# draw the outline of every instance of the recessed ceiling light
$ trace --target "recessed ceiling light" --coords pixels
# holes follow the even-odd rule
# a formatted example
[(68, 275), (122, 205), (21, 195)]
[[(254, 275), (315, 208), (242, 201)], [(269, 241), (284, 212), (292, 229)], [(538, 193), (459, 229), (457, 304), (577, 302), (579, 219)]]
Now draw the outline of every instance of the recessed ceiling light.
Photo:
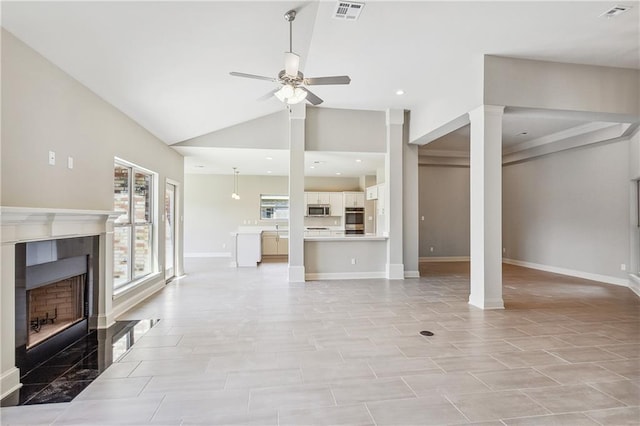
[(405, 93), (404, 90), (400, 89), (395, 92), (397, 96), (398, 95), (403, 95)]
[(199, 168), (203, 168), (206, 166), (201, 165), (197, 165), (194, 167)]
[(528, 132), (526, 131), (522, 131), (524, 132), (521, 132), (517, 135), (519, 136), (523, 136), (528, 134)]
[(361, 163), (363, 161), (361, 159), (357, 159), (355, 160), (357, 163)]
[(316, 167), (314, 166), (310, 166), (311, 169), (314, 169)]
[(273, 172), (269, 170), (269, 171), (266, 172), (269, 174), (271, 174)]
[(272, 160), (273, 158), (269, 156), (267, 156), (266, 159), (268, 160)]
[(341, 175), (341, 172), (337, 172), (334, 174), (338, 175)]

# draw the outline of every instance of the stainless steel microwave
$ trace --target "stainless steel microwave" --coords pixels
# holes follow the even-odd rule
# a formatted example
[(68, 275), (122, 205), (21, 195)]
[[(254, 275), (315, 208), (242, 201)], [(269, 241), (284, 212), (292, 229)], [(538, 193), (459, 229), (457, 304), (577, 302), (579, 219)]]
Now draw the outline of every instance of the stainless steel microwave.
[(330, 216), (330, 205), (321, 205), (318, 204), (314, 205), (308, 205), (307, 208), (307, 216), (323, 217)]

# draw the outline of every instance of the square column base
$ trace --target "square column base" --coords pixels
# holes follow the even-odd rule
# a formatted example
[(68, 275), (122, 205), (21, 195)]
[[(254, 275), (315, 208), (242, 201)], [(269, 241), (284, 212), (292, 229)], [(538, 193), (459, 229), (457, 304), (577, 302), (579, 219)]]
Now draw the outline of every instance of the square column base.
[(303, 266), (289, 266), (288, 271), (288, 281), (291, 282), (305, 282), (305, 267)]
[(471, 296), (468, 303), (473, 306), (477, 307), (484, 310), (489, 310), (504, 309), (504, 303), (502, 298), (496, 299), (475, 299)]
[(389, 279), (403, 279), (405, 278), (404, 271), (404, 264), (387, 264), (386, 267), (386, 278)]
[(14, 366), (7, 371), (2, 373), (0, 377), (0, 388), (1, 392), (0, 399), (3, 399), (23, 386), (20, 382), (20, 370)]

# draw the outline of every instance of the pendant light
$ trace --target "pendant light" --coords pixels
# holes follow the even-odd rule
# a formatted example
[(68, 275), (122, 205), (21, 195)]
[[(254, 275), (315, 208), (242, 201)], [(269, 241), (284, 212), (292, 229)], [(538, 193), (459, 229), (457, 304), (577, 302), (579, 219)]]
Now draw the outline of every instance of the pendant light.
[(238, 200), (240, 199), (240, 197), (238, 193), (238, 176), (239, 172), (236, 167), (233, 167), (234, 179), (234, 187), (233, 192), (231, 196), (233, 199)]

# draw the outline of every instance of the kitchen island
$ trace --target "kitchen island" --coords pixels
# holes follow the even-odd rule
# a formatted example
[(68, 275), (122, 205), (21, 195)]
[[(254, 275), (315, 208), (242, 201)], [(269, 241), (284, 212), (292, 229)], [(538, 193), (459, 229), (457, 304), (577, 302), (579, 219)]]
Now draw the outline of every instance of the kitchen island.
[(386, 268), (387, 260), (387, 237), (374, 235), (359, 235), (326, 236), (304, 236), (304, 252), (305, 280), (333, 279), (385, 278), (387, 274)]

